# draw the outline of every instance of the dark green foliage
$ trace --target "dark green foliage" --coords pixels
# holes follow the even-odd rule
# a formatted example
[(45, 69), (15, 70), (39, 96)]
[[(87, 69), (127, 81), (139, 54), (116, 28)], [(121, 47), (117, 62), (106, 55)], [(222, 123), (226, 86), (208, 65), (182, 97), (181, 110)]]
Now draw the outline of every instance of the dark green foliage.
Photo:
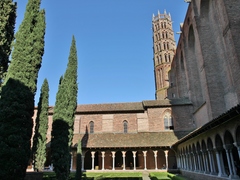
[(38, 107), (37, 115), (35, 123), (35, 134), (33, 140), (33, 147), (32, 149), (33, 155), (34, 169), (38, 171), (42, 171), (44, 167), (44, 164), (46, 160), (46, 137), (48, 126), (48, 113), (49, 101), (48, 103), (49, 97), (49, 87), (47, 79), (45, 79), (42, 86), (39, 100)]
[(32, 134), (32, 123), (33, 109), (34, 105), (32, 99), (33, 99), (33, 95), (29, 88), (17, 80), (9, 79), (6, 85), (2, 89), (2, 96), (0, 100), (0, 160), (0, 179), (15, 180), (19, 180), (24, 178), (30, 155), (30, 141)]
[(73, 133), (74, 117), (77, 104), (77, 57), (75, 38), (73, 37), (68, 61), (68, 65), (65, 73), (63, 77), (60, 81), (59, 89), (56, 98), (56, 103), (54, 109), (53, 120), (52, 133), (51, 146), (52, 156), (52, 160), (55, 172), (58, 179), (67, 179), (69, 175), (70, 169), (70, 164), (71, 160), (70, 155), (72, 141)]
[(30, 155), (30, 142), (32, 134), (32, 130), (33, 126), (32, 119), (34, 108), (34, 97), (36, 90), (36, 86), (38, 74), (41, 64), (44, 46), (45, 22), (45, 12), (39, 10), (40, 6), (40, 0), (29, 0), (26, 9), (23, 21), (19, 28), (19, 30), (16, 35), (16, 39), (12, 55), (12, 59), (5, 79), (3, 84), (0, 102), (0, 140), (1, 144), (0, 153), (0, 163), (1, 175), (0, 179), (12, 179), (16, 180), (24, 178)]
[(56, 120), (56, 118), (53, 122), (52, 127), (52, 132), (51, 147), (52, 157), (52, 161), (54, 168), (55, 173), (58, 180), (67, 180), (70, 172), (70, 163), (69, 161), (70, 157), (70, 153), (68, 144), (69, 128), (68, 123), (61, 119)]
[(14, 44), (14, 48), (12, 54), (12, 59), (8, 71), (6, 78), (6, 82), (8, 78), (12, 78), (20, 81), (30, 88), (31, 91), (35, 94), (36, 90), (36, 86), (38, 74), (38, 72), (41, 66), (42, 58), (44, 51), (44, 45), (45, 25), (46, 27), (45, 20), (45, 10), (39, 10), (40, 6), (40, 0), (29, 0), (23, 20), (16, 35), (16, 40)]
[(75, 179), (77, 180), (81, 180), (82, 178), (82, 143), (80, 139), (79, 138), (77, 149), (77, 163), (76, 174)]
[(9, 60), (9, 56), (11, 52), (11, 44), (14, 38), (14, 34), (16, 15), (16, 3), (12, 3), (14, 2), (11, 0), (1, 0), (0, 3), (0, 86), (1, 88), (2, 81), (6, 72), (7, 72)]

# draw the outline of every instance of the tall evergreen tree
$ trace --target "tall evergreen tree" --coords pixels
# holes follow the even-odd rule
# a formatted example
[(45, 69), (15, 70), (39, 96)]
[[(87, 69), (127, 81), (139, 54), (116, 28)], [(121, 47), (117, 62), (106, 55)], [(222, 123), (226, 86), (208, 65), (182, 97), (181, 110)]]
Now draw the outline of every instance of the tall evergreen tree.
[(0, 179), (24, 179), (30, 156), (30, 151), (33, 123), (32, 119), (34, 108), (34, 96), (36, 91), (36, 87), (38, 72), (41, 66), (43, 51), (44, 53), (45, 18), (45, 12), (40, 9), (40, 0), (29, 0), (27, 5), (25, 14), (22, 22), (16, 35), (16, 40), (12, 54), (12, 58), (2, 89), (0, 104), (0, 141), (1, 145), (0, 152)]
[(0, 1), (0, 88), (6, 72), (7, 72), (9, 60), (9, 56), (11, 51), (11, 44), (14, 38), (14, 34), (16, 15), (16, 3), (12, 3), (14, 2), (11, 0), (4, 0)]
[(79, 139), (77, 149), (77, 165), (75, 177), (76, 180), (81, 180), (82, 178), (82, 143), (81, 139)]
[(73, 134), (74, 117), (77, 104), (77, 90), (78, 92), (77, 83), (77, 54), (75, 38), (73, 36), (68, 61), (68, 65), (65, 73), (60, 83), (56, 98), (56, 103), (54, 109), (52, 131), (51, 148), (52, 156), (52, 160), (55, 172), (58, 180), (67, 180), (70, 172), (70, 164), (71, 160), (70, 156)]
[(38, 171), (42, 171), (44, 167), (44, 164), (46, 160), (46, 137), (48, 126), (48, 118), (49, 98), (49, 87), (47, 79), (45, 79), (41, 88), (40, 98), (39, 98), (37, 115), (35, 123), (35, 132), (33, 140), (33, 147), (32, 149), (33, 155), (34, 169)]

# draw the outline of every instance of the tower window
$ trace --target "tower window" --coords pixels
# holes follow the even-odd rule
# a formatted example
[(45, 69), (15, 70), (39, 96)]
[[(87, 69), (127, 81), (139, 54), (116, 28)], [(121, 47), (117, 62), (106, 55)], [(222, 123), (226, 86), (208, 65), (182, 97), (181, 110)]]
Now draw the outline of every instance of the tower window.
[(94, 122), (92, 121), (91, 120), (89, 124), (90, 128), (90, 134), (93, 134), (94, 132)]
[(168, 54), (168, 58), (169, 62), (171, 62), (171, 58), (170, 54)]
[(164, 116), (164, 126), (165, 130), (173, 130), (174, 129), (173, 126), (173, 121), (170, 113), (168, 111)]
[(128, 131), (128, 123), (125, 119), (123, 122), (123, 127), (124, 133), (127, 133)]
[(167, 48), (169, 51), (169, 43), (167, 43)]

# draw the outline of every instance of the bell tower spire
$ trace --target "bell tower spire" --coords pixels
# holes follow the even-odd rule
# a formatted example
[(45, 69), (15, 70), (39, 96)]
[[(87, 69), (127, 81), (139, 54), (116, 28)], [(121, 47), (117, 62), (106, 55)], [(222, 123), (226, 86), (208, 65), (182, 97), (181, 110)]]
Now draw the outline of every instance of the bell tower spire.
[(176, 47), (176, 43), (174, 38), (174, 34), (173, 30), (172, 25), (171, 15), (166, 13), (166, 10), (164, 10), (164, 14), (160, 14), (160, 13), (152, 18), (153, 41), (153, 49), (154, 53), (153, 57), (154, 63), (155, 85), (156, 92), (155, 93), (155, 98), (158, 100), (162, 100), (167, 98), (167, 90), (169, 86), (169, 84), (168, 73), (171, 68), (171, 63), (175, 54)]

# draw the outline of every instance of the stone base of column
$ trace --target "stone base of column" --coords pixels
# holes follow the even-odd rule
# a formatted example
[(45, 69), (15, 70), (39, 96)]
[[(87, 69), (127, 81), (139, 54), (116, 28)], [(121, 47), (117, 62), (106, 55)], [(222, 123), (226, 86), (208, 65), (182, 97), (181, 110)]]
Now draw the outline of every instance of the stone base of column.
[(229, 178), (232, 179), (239, 179), (239, 176), (237, 175), (229, 175)]
[(218, 174), (218, 177), (229, 177), (225, 174)]

